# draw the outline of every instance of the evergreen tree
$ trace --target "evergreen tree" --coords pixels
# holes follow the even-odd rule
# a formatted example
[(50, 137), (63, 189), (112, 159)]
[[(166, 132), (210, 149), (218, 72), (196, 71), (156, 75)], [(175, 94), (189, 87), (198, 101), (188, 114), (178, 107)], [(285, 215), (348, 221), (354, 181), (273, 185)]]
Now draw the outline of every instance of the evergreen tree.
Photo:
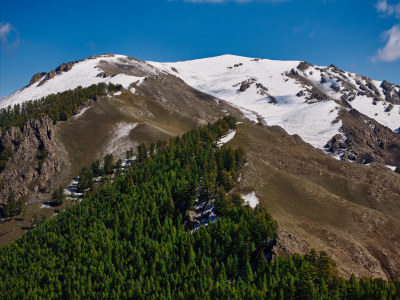
[(53, 205), (58, 206), (62, 205), (66, 197), (65, 198), (64, 189), (60, 184), (59, 188), (54, 191), (51, 198), (52, 200)]
[(114, 163), (114, 158), (112, 154), (107, 154), (104, 158), (104, 172), (107, 174), (111, 174), (113, 173)]
[(88, 189), (91, 189), (93, 186), (93, 172), (87, 168), (82, 168), (80, 173), (79, 176), (79, 180), (77, 186), (77, 188), (78, 192), (83, 193)]

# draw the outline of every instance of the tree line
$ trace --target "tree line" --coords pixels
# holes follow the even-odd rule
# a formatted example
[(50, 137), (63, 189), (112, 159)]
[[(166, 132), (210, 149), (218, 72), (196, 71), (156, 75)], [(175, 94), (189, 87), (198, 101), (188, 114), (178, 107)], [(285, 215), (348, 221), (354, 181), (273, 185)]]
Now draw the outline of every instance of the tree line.
[[(37, 100), (32, 100), (4, 108), (0, 110), (0, 132), (11, 127), (17, 127), (21, 129), (28, 119), (37, 119), (44, 116), (48, 116), (52, 119), (54, 124), (58, 121), (65, 121), (78, 113), (79, 107), (90, 99), (95, 100), (100, 96), (105, 96), (109, 92), (121, 91), (122, 85), (119, 84), (115, 85), (111, 83), (108, 84), (100, 83), (96, 85), (94, 84), (86, 88), (80, 86), (73, 90), (70, 90), (55, 94), (52, 94)], [(12, 150), (10, 145), (0, 145), (0, 173), (3, 171), (9, 158), (12, 156)], [(39, 161), (39, 172), (41, 168), (41, 165)]]
[(122, 85), (99, 83), (98, 85), (94, 84), (88, 87), (84, 88), (80, 86), (73, 90), (69, 90), (56, 94), (52, 94), (37, 100), (32, 100), (4, 108), (0, 110), (0, 131), (12, 127), (22, 127), (28, 119), (36, 119), (47, 114), (54, 122), (67, 120), (72, 116), (78, 113), (79, 107), (90, 99), (95, 100), (100, 96), (105, 96), (109, 91), (114, 92), (122, 89)]

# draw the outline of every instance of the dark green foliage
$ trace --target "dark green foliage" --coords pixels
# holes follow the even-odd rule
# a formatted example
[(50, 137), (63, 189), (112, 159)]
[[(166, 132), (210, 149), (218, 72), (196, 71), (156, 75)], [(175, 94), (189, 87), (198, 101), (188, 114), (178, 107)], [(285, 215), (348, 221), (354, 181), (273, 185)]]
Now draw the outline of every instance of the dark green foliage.
[[(218, 168), (216, 158), (223, 150), (215, 146), (215, 140), (229, 128), (228, 118), (206, 127), (194, 130), (177, 139), (172, 139), (167, 143), (158, 143), (153, 158), (135, 162), (125, 175), (117, 176), (113, 183), (105, 184), (80, 203), (28, 233), (16, 242), (0, 249), (0, 294), (3, 299), (61, 298), (120, 299), (260, 299), (271, 298), (292, 299), (337, 299), (341, 298), (358, 299), (394, 298), (399, 296), (400, 289), (398, 281), (389, 285), (384, 281), (367, 279), (360, 282), (345, 280), (337, 276), (333, 262), (326, 254), (313, 252), (304, 257), (297, 255), (291, 258), (279, 258), (273, 263), (268, 263), (264, 252), (276, 236), (276, 224), (268, 213), (260, 206), (253, 209), (230, 197), (217, 181), (218, 173), (230, 166), (223, 164)], [(192, 233), (185, 225), (186, 208), (196, 194), (203, 181), (208, 183), (203, 187), (211, 198), (216, 196), (230, 201), (231, 205), (226, 208), (223, 215), (212, 225), (202, 227)], [(234, 160), (237, 167), (242, 162)]]
[(37, 153), (36, 157), (38, 160), (38, 169), (39, 173), (41, 173), (42, 167), (44, 162), (48, 155), (47, 150), (45, 148), (41, 147), (40, 148)]
[(116, 164), (115, 167), (116, 173), (114, 174), (119, 175), (120, 175), (122, 168), (122, 159), (118, 159)]
[(12, 154), (12, 149), (10, 145), (6, 145), (2, 150), (1, 148), (0, 155), (0, 172), (2, 172), (5, 168), (7, 162), (9, 158)]
[(2, 210), (3, 212), (2, 214), (6, 217), (12, 217), (20, 214), (24, 207), (24, 203), (25, 201), (23, 197), (20, 197), (17, 201), (14, 192), (11, 192), (7, 199), (7, 201)]
[(129, 158), (133, 157), (134, 153), (134, 149), (133, 148), (129, 148), (131, 149), (127, 151), (126, 154), (126, 159), (131, 159)]
[(121, 90), (122, 89), (122, 85), (120, 84), (114, 85), (113, 83), (109, 83), (107, 88), (109, 92), (116, 92)]
[(104, 172), (107, 174), (111, 174), (113, 173), (114, 163), (114, 158), (112, 154), (107, 154), (104, 158)]
[(145, 144), (139, 144), (137, 148), (137, 156), (138, 162), (143, 162), (147, 160), (148, 156), (147, 152), (147, 148), (146, 148)]
[(66, 197), (65, 198), (64, 189), (60, 184), (59, 188), (54, 191), (51, 198), (52, 200), (53, 205), (58, 206), (62, 205)]
[(82, 169), (79, 175), (79, 181), (77, 187), (78, 192), (83, 193), (88, 189), (91, 189), (93, 186), (93, 172), (87, 168), (82, 168)]
[(396, 167), (395, 170), (395, 172), (400, 174), (400, 167)]
[(70, 90), (60, 93), (52, 94), (38, 100), (33, 100), (5, 108), (0, 110), (0, 129), (5, 129), (11, 127), (22, 127), (28, 119), (36, 119), (44, 115), (49, 116), (54, 122), (68, 120), (68, 118), (76, 114), (80, 105), (84, 104), (87, 100), (91, 99), (95, 100), (99, 96), (103, 96), (107, 94), (107, 86), (104, 82), (97, 85), (92, 85), (86, 88), (78, 87), (74, 90)]
[(91, 164), (91, 169), (93, 173), (94, 177), (96, 177), (103, 176), (104, 174), (104, 169), (100, 167), (100, 162), (101, 161), (97, 160)]

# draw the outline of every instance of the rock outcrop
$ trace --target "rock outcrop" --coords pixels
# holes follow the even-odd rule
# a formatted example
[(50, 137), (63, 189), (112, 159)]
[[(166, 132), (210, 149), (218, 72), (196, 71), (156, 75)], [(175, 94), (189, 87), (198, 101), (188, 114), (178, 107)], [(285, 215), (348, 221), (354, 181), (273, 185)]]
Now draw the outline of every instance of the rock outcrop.
[(29, 86), (32, 85), (38, 81), (44, 76), (48, 73), (45, 72), (41, 72), (34, 74), (31, 79), (29, 85)]
[(390, 165), (400, 165), (400, 135), (394, 132), (389, 128), (362, 114), (354, 109), (348, 111), (342, 110), (339, 115), (343, 123), (342, 130), (343, 135), (339, 134), (335, 135), (326, 145), (327, 150), (342, 157), (343, 159), (365, 164), (373, 162), (377, 162)]
[(390, 83), (385, 80), (381, 83), (381, 88), (383, 89), (383, 93), (385, 94), (386, 101), (387, 101), (394, 104), (400, 104), (400, 87)]
[(6, 130), (0, 134), (0, 148), (10, 147), (12, 152), (11, 156), (8, 160), (5, 168), (0, 175), (0, 180), (4, 181), (4, 186), (0, 193), (0, 203), (4, 203), (12, 190), (17, 197), (23, 196), (26, 200), (27, 204), (32, 203), (41, 198), (41, 194), (46, 193), (47, 198), (49, 192), (61, 183), (64, 178), (68, 175), (70, 167), (67, 154), (63, 146), (56, 141), (54, 126), (52, 120), (46, 116), (36, 120), (28, 120), (25, 124), (22, 129), (13, 127)]
[(313, 65), (305, 61), (302, 61), (302, 63), (301, 61), (297, 67), (297, 69), (304, 71), (310, 67), (313, 67)]

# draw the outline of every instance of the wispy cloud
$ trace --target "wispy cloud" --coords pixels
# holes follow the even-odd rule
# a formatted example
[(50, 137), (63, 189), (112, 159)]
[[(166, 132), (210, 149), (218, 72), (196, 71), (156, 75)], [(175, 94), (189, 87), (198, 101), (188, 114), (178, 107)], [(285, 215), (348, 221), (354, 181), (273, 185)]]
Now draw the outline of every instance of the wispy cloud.
[(12, 55), (13, 51), (17, 48), (18, 48), (20, 42), (19, 35), (18, 31), (9, 23), (6, 23), (0, 22), (0, 41), (1, 49), (6, 51), (7, 55)]
[[(376, 51), (376, 55), (370, 58), (374, 62), (381, 61), (388, 62), (392, 62), (396, 60), (400, 59), (400, 24), (396, 24), (390, 29), (382, 33), (382, 37), (386, 44), (383, 48), (380, 48)], [(385, 0), (379, 0), (375, 6), (378, 12), (382, 13), (386, 16), (393, 16), (398, 19), (400, 18), (400, 2), (394, 4), (390, 4)]]
[(400, 18), (400, 2), (395, 4), (390, 4), (386, 1), (388, 0), (379, 0), (376, 4), (376, 8), (378, 11), (379, 12), (387, 16), (395, 16), (396, 18)]
[(377, 54), (373, 57), (372, 58), (373, 61), (380, 61), (391, 62), (396, 60), (400, 58), (400, 24), (398, 24), (394, 26), (389, 30), (383, 33), (383, 37), (387, 42), (385, 46), (384, 47), (377, 50)]

